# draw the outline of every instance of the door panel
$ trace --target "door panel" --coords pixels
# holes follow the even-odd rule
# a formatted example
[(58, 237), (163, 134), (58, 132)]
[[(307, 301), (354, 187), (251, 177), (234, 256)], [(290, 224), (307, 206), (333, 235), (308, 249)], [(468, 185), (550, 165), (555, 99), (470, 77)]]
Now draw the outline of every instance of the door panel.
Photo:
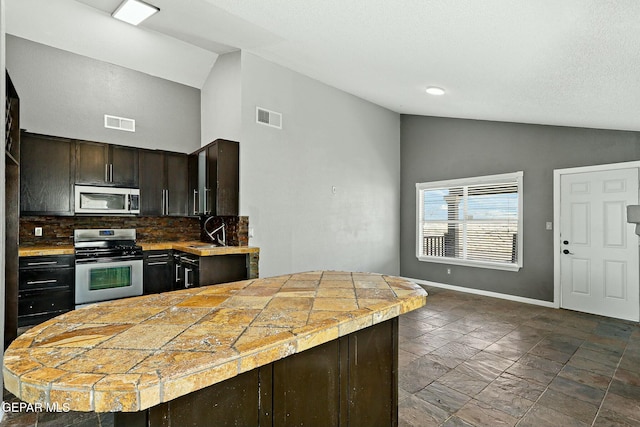
[(638, 204), (638, 168), (604, 171), (561, 175), (561, 218), (560, 229), (562, 254), (560, 259), (561, 289), (561, 307), (601, 315), (638, 321), (640, 316), (639, 256), (638, 239), (634, 231), (634, 225), (626, 223), (626, 205)]

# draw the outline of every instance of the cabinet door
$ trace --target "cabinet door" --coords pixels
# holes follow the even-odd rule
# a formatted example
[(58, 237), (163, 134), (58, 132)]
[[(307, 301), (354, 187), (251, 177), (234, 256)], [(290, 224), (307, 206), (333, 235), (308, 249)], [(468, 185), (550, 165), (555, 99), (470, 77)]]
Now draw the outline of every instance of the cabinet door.
[(164, 173), (164, 156), (162, 152), (149, 150), (140, 150), (139, 155), (140, 170), (139, 177), (140, 199), (140, 215), (163, 215), (164, 191), (164, 184), (165, 180)]
[(22, 133), (21, 144), (20, 193), (20, 210), (22, 215), (73, 215), (73, 175), (74, 171), (73, 150), (74, 145), (69, 140), (26, 133)]
[(166, 214), (174, 216), (185, 216), (189, 214), (188, 205), (189, 200), (188, 161), (188, 156), (185, 154), (169, 153), (165, 153), (166, 177), (166, 184), (167, 210)]
[(170, 251), (144, 251), (144, 258), (143, 285), (145, 295), (163, 292), (167, 292), (173, 290), (174, 275), (173, 264), (173, 257)]
[(237, 142), (222, 140), (217, 140), (207, 148), (207, 170), (208, 185), (210, 189), (210, 200), (211, 214), (219, 216), (237, 216), (239, 212), (239, 148)]
[(108, 144), (98, 143), (94, 142), (78, 141), (76, 144), (76, 183), (85, 184), (106, 185), (109, 180), (109, 148)]
[(188, 215), (196, 216), (200, 214), (200, 195), (198, 183), (198, 154), (192, 154), (188, 156)]
[(129, 187), (138, 187), (138, 149), (134, 148), (115, 145), (111, 145), (111, 153), (109, 166), (109, 182), (114, 185)]

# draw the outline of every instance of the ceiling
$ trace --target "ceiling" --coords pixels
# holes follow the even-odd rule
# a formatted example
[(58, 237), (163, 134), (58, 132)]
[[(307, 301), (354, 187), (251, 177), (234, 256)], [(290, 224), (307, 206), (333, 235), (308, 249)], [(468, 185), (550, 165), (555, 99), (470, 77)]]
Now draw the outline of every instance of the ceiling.
[[(634, 0), (429, 0), (146, 0), (162, 10), (137, 28), (109, 18), (121, 0), (6, 0), (6, 20), (8, 33), (196, 87), (201, 89), (218, 55), (242, 49), (399, 113), (531, 123), (640, 131), (640, 1)], [(423, 90), (430, 85), (443, 87), (448, 93), (439, 97), (427, 95)]]

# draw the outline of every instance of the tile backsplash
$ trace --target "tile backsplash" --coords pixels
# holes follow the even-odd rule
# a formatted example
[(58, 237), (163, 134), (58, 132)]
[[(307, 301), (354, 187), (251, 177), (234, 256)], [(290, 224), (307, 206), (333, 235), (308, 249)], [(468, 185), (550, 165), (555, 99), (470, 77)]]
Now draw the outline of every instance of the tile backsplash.
[[(20, 246), (50, 246), (73, 245), (73, 229), (108, 228), (135, 228), (138, 242), (189, 241), (199, 240), (208, 241), (208, 238), (201, 238), (201, 219), (196, 217), (147, 217), (89, 216), (26, 216), (20, 218), (19, 241)], [(234, 246), (248, 246), (248, 217), (221, 217), (227, 225), (227, 244)], [(35, 237), (34, 232), (35, 227), (42, 227), (44, 234), (40, 237)], [(217, 219), (212, 223), (220, 223)], [(202, 237), (207, 237), (203, 233)]]

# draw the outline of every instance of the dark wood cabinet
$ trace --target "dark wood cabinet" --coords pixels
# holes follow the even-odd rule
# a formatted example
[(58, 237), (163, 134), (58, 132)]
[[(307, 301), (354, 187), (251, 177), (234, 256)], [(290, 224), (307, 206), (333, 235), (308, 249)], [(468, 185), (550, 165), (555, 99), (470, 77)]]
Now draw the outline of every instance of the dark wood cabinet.
[(166, 292), (173, 290), (174, 274), (172, 250), (153, 250), (151, 251), (144, 251), (143, 256), (143, 263), (144, 267), (143, 274), (143, 294), (152, 294)]
[(96, 142), (82, 141), (76, 141), (75, 156), (76, 160), (75, 183), (82, 184), (111, 186), (138, 187), (138, 150), (134, 148)]
[(198, 214), (203, 215), (228, 216), (237, 216), (239, 212), (239, 143), (232, 141), (218, 139), (194, 153), (197, 157), (198, 175), (197, 193), (198, 197)]
[(152, 150), (139, 150), (140, 167), (139, 185), (140, 183), (141, 215), (155, 215), (184, 216), (189, 215), (188, 204), (189, 200), (188, 193), (189, 189), (188, 174), (188, 156), (184, 154)]
[(63, 313), (74, 309), (75, 273), (75, 259), (73, 255), (61, 255), (57, 256), (42, 256), (20, 257), (19, 262), (18, 327), (28, 326), (37, 324)]
[(189, 194), (188, 171), (188, 157), (186, 154), (172, 153), (165, 152), (165, 169), (167, 196), (166, 195), (167, 210), (167, 214), (173, 216), (185, 216), (189, 215)]
[(386, 426), (398, 426), (398, 319), (394, 318), (246, 372), (224, 381), (137, 413), (115, 413), (115, 426), (171, 426), (175, 425), (204, 426), (308, 426), (344, 426), (359, 427)]
[(17, 336), (18, 312), (18, 255), (19, 233), (20, 185), (20, 147), (21, 143), (20, 126), (20, 99), (8, 73), (5, 72), (5, 86), (6, 90), (5, 109), (5, 182), (4, 219), (5, 239), (4, 246), (5, 250), (4, 287), (4, 340), (5, 348)]
[(73, 202), (73, 182), (74, 166), (73, 145), (72, 141), (66, 139), (34, 134), (23, 132), (21, 138), (21, 153), (22, 163), (20, 171), (20, 211), (22, 215), (73, 215), (74, 211)]

